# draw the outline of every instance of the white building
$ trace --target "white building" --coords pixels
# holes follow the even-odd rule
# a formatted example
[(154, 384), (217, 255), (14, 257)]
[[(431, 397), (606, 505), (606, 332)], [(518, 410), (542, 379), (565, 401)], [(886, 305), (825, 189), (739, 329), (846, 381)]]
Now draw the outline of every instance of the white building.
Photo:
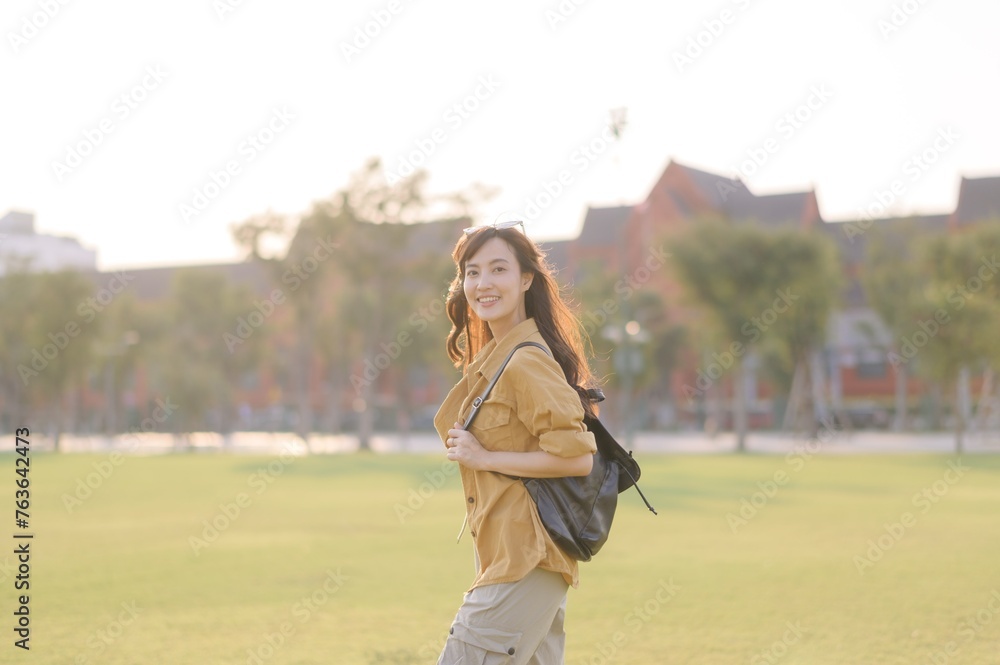
[(0, 276), (17, 267), (34, 272), (58, 271), (64, 269), (74, 269), (84, 272), (97, 270), (96, 260), (98, 252), (83, 247), (76, 238), (38, 234), (35, 230), (33, 213), (11, 210), (0, 219)]

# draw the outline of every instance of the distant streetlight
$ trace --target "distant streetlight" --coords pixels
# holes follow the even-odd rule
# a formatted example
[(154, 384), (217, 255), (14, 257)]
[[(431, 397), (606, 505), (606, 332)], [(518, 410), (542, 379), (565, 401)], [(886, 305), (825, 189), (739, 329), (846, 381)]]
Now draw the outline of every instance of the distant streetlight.
[(622, 376), (622, 389), (623, 401), (622, 416), (625, 433), (624, 437), (626, 446), (630, 446), (633, 439), (632, 405), (633, 379), (642, 372), (644, 365), (643, 351), (637, 346), (650, 340), (650, 334), (642, 328), (638, 321), (630, 320), (618, 326), (608, 326), (602, 330), (602, 336), (618, 345), (614, 353), (613, 362), (615, 369)]
[(115, 363), (113, 359), (123, 356), (127, 353), (129, 348), (138, 344), (140, 340), (140, 335), (135, 329), (124, 332), (116, 344), (105, 347), (100, 354), (108, 359), (105, 370), (106, 409), (105, 420), (105, 430), (108, 437), (115, 435), (117, 428), (117, 405), (118, 401), (115, 389)]

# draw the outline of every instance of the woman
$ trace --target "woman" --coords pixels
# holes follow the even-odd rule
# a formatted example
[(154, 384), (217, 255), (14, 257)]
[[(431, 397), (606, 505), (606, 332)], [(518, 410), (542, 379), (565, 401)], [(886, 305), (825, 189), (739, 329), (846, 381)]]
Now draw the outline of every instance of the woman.
[[(438, 665), (460, 665), (505, 663), (543, 665), (564, 663), (563, 625), (567, 588), (578, 585), (578, 564), (555, 545), (540, 522), (537, 509), (519, 477), (586, 476), (592, 468), (595, 439), (582, 423), (585, 411), (593, 412), (585, 391), (594, 381), (584, 356), (579, 324), (563, 300), (538, 247), (523, 233), (523, 222), (508, 223), (467, 229), (452, 252), (458, 270), (448, 298), (447, 311), (453, 326), (447, 341), (448, 354), (463, 371), (463, 377), (449, 393), (435, 417), (435, 427), (444, 442), (448, 459), (460, 465), (468, 527), (474, 542), (476, 576), (453, 623)], [(475, 400), (492, 378), (510, 351), (524, 340), (542, 343), (552, 354), (528, 345), (515, 353), (467, 432), (460, 427)]]

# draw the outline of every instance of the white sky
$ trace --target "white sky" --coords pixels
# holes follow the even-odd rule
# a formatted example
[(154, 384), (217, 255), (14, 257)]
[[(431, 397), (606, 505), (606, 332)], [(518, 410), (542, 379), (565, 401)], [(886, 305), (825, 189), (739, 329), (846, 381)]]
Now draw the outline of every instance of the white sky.
[[(381, 156), (391, 171), (421, 141), (444, 137), (426, 163), (435, 192), (453, 191), (476, 181), (502, 188), (502, 195), (483, 208), (484, 217), (521, 210), (565, 169), (570, 183), (527, 229), (537, 239), (575, 236), (588, 204), (639, 203), (670, 160), (733, 176), (750, 150), (772, 148), (762, 168), (741, 174), (754, 192), (767, 193), (815, 187), (825, 219), (848, 220), (897, 178), (905, 184), (890, 213), (952, 211), (961, 176), (1000, 175), (1000, 39), (1000, 3), (984, 0), (842, 0), (836, 3), (796, 0), (643, 1), (639, 0), (509, 0), (503, 3), (413, 0), (366, 2), (228, 0), (237, 7), (219, 17), (226, 0), (178, 0), (170, 2), (7, 0), (0, 11), (0, 109), (0, 214), (11, 208), (36, 212), (39, 232), (75, 236), (97, 252), (101, 269), (232, 260), (239, 258), (228, 225), (269, 209), (296, 214), (340, 188), (372, 156)], [(612, 108), (628, 107), (628, 124), (619, 145), (590, 161), (575, 151), (599, 136)], [(231, 159), (241, 169), (202, 212), (185, 224), (179, 209)], [(60, 182), (52, 165), (103, 122), (114, 130)], [(349, 63), (341, 47), (379, 11), (392, 19)], [(244, 140), (267, 127), (278, 108), (294, 116), (252, 160)], [(460, 124), (448, 108), (475, 92), (482, 76), (499, 84)], [(166, 74), (126, 116), (118, 96), (142, 84), (148, 67)], [(821, 89), (831, 94), (794, 132), (781, 119)], [(681, 68), (676, 58), (701, 31), (706, 49)], [(24, 28), (50, 2), (59, 9), (33, 37)], [(924, 171), (907, 160), (926, 150), (937, 160)], [(575, 11), (554, 27), (545, 14), (562, 6)], [(895, 9), (902, 25), (890, 34), (882, 34)], [(959, 138), (949, 143), (934, 138), (946, 128)]]

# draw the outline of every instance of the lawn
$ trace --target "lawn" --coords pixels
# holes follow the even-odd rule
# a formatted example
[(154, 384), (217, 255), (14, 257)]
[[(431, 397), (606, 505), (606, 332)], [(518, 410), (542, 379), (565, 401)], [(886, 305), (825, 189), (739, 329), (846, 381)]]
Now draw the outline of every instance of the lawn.
[[(296, 458), (194, 455), (126, 458), (117, 466), (101, 455), (37, 455), (32, 464), (31, 654), (13, 647), (13, 544), (0, 550), (2, 615), (7, 617), (0, 662), (71, 664), (433, 664), (463, 592), (472, 578), (471, 538), (455, 544), (464, 506), (457, 476), (433, 456), (355, 455)], [(641, 486), (661, 514), (652, 517), (633, 491), (623, 495), (611, 540), (593, 562), (582, 564), (580, 589), (569, 591), (567, 664), (573, 665), (629, 664), (969, 664), (1000, 663), (1000, 456), (967, 456), (959, 465), (945, 456), (645, 456)], [(9, 543), (13, 543), (13, 489), (8, 482)], [(1, 456), (9, 478), (14, 475), (13, 456)]]

